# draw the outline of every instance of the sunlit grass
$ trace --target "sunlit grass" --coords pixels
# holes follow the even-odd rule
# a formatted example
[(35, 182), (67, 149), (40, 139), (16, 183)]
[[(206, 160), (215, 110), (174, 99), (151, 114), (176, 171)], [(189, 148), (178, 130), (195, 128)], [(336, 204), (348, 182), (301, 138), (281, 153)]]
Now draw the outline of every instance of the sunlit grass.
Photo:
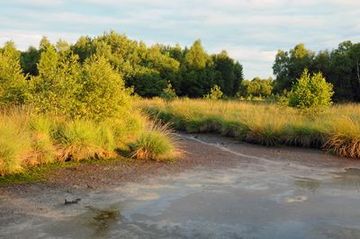
[[(173, 158), (176, 148), (170, 132), (165, 126), (157, 127), (147, 127), (151, 122), (137, 110), (130, 112), (123, 112), (116, 117), (110, 118), (103, 121), (96, 121), (77, 119), (67, 119), (50, 115), (44, 115), (36, 114), (27, 109), (10, 108), (0, 112), (0, 176), (15, 174), (24, 172), (29, 168), (33, 168), (37, 166), (52, 163), (69, 162), (67, 161), (75, 162), (92, 159), (107, 159), (119, 157), (118, 153), (126, 151), (137, 158), (160, 160), (169, 159)], [(143, 157), (139, 157), (142, 151)]]
[(176, 147), (175, 139), (172, 135), (172, 133), (167, 125), (162, 125), (156, 122), (151, 124), (147, 130), (141, 133), (137, 140), (131, 145), (132, 151), (132, 156), (133, 158), (149, 160), (156, 160), (160, 161), (167, 160), (174, 160), (178, 155), (178, 151)]
[(278, 145), (288, 145), (302, 147), (309, 147), (320, 148), (334, 153), (341, 156), (353, 158), (360, 158), (360, 105), (354, 104), (344, 104), (332, 106), (328, 110), (321, 112), (305, 112), (292, 108), (275, 104), (255, 103), (235, 101), (221, 101), (180, 99), (168, 102), (163, 101), (159, 99), (141, 100), (137, 104), (143, 111), (152, 116), (171, 123), (176, 129), (191, 132), (202, 133), (211, 132), (233, 137), (243, 141), (269, 146)]

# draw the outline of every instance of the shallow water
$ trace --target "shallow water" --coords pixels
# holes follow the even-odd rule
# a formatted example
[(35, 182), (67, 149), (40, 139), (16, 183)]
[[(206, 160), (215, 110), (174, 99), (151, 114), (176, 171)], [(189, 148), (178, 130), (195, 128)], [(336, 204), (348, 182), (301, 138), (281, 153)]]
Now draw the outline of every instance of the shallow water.
[[(199, 168), (171, 176), (154, 178), (142, 184), (130, 183), (110, 191), (87, 194), (80, 203), (69, 206), (58, 204), (43, 214), (27, 215), (21, 220), (0, 226), (0, 237), (9, 238), (360, 238), (360, 169), (354, 166), (349, 168), (333, 167), (320, 167), (316, 165), (304, 165), (300, 163), (289, 163), (281, 160), (245, 154), (234, 145), (226, 146), (217, 143), (211, 138), (192, 138), (211, 147), (215, 147), (239, 157), (239, 162), (233, 168), (217, 169)], [(241, 160), (245, 158), (252, 160)]]

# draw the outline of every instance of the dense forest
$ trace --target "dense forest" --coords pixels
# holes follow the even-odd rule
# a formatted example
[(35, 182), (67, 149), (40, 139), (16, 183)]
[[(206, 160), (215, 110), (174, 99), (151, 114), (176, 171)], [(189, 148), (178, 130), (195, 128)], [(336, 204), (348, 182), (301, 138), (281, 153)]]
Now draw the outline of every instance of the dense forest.
[(277, 54), (273, 67), (273, 72), (276, 77), (274, 89), (275, 93), (281, 93), (285, 90), (289, 91), (292, 86), (301, 75), (306, 67), (312, 73), (321, 72), (329, 83), (333, 85), (335, 94), (334, 95), (334, 101), (360, 101), (360, 43), (355, 44), (349, 41), (346, 41), (339, 44), (338, 48), (331, 50), (333, 51), (324, 50), (317, 53), (305, 48), (304, 44), (299, 44), (288, 51), (279, 50)]
[(121, 76), (124, 80), (127, 87), (133, 87), (136, 94), (145, 97), (159, 96), (168, 85), (170, 83), (178, 96), (201, 97), (207, 93), (214, 85), (218, 85), (222, 90), (225, 96), (234, 96), (239, 90), (240, 84), (243, 78), (243, 69), (240, 63), (229, 57), (227, 53), (223, 51), (218, 54), (209, 55), (202, 46), (200, 40), (195, 41), (190, 48), (183, 48), (178, 45), (174, 46), (168, 46), (157, 44), (149, 47), (142, 42), (132, 40), (125, 36), (112, 31), (93, 38), (85, 36), (79, 38), (75, 44), (71, 45), (61, 39), (53, 47), (45, 37), (41, 40), (39, 48), (31, 47), (26, 51), (21, 53), (21, 65), (23, 72), (29, 76), (35, 76), (39, 75), (39, 63), (49, 49), (54, 48), (61, 57), (77, 57), (79, 62), (83, 63), (94, 54), (103, 56), (110, 62), (112, 66)]

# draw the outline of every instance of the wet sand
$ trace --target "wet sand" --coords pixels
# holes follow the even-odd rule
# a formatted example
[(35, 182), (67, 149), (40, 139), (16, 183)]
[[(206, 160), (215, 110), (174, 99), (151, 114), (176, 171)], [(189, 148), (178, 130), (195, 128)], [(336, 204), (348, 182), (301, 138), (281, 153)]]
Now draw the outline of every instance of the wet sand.
[[(179, 141), (184, 152), (183, 158), (173, 163), (116, 161), (108, 164), (94, 164), (59, 170), (44, 183), (10, 186), (0, 188), (0, 238), (175, 238), (360, 238), (360, 162), (340, 158), (316, 150), (293, 148), (270, 148), (240, 143), (229, 139), (211, 135), (179, 135)], [(77, 204), (64, 205), (65, 198), (69, 200), (82, 198)]]

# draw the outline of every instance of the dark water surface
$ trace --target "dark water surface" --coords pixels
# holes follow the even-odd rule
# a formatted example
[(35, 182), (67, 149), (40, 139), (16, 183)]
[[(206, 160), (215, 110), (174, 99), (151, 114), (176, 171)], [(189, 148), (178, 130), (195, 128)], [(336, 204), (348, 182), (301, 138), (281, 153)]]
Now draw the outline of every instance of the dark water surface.
[[(355, 162), (353, 167), (319, 166), (316, 162), (303, 164), (299, 162), (293, 163), (264, 156), (247, 155), (234, 144), (218, 144), (213, 137), (193, 138), (200, 143), (230, 153), (239, 158), (239, 162), (234, 167), (222, 169), (207, 169), (199, 168), (171, 176), (154, 178), (141, 184), (130, 183), (110, 191), (89, 194), (78, 204), (67, 206), (59, 204), (44, 213), (28, 214), (21, 219), (0, 225), (0, 238), (7, 238), (360, 238), (360, 170)], [(307, 158), (312, 152), (303, 155)]]

